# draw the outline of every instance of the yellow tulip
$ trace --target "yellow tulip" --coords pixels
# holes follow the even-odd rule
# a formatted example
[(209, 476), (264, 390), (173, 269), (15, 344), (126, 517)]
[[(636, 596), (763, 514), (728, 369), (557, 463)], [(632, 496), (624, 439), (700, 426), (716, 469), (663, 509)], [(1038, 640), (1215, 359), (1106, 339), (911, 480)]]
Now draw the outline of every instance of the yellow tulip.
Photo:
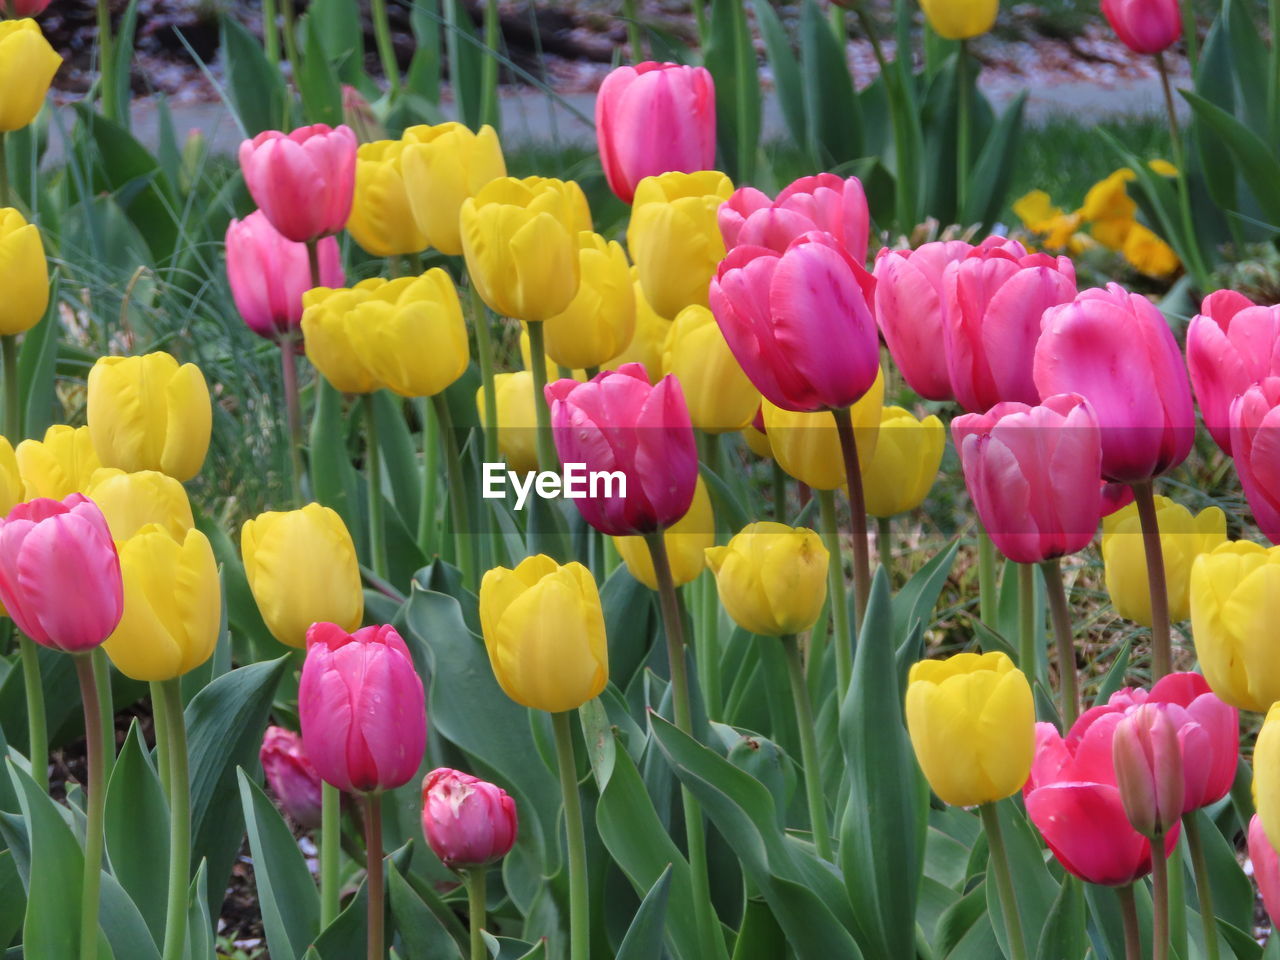
[(218, 567), (209, 541), (199, 530), (189, 529), (178, 540), (159, 525), (151, 524), (117, 545), (124, 587), (124, 610), (119, 625), (103, 645), (115, 667), (132, 679), (143, 681), (162, 681), (178, 677), (203, 664), (214, 652), (221, 621), (221, 587)]
[(47, 265), (41, 235), (37, 227), (27, 222), (18, 210), (4, 207), (0, 212), (0, 289), (4, 289), (4, 297), (0, 304), (0, 334), (15, 335), (29, 330), (41, 320), (47, 309), (49, 301), (49, 282)]
[[(510, 470), (518, 472), (534, 471), (538, 469), (536, 442), (536, 412), (534, 407), (532, 374), (527, 371), (497, 374), (494, 379), (498, 419), (498, 447)], [(484, 392), (482, 386), (476, 393), (477, 410), (482, 423), (484, 415)]]
[(664, 344), (662, 362), (663, 374), (674, 374), (681, 383), (693, 426), (706, 432), (715, 434), (738, 430), (749, 424), (760, 404), (760, 395), (740, 367), (710, 310), (705, 306), (693, 305), (682, 310), (671, 324)]
[(916, 508), (924, 501), (936, 478), (946, 444), (946, 432), (940, 420), (931, 415), (919, 421), (904, 409), (891, 406), (883, 409), (874, 453), (860, 460), (867, 514), (877, 517), (890, 517)]
[(1272, 704), (1267, 709), (1267, 715), (1257, 737), (1253, 755), (1253, 790), (1256, 809), (1267, 837), (1274, 848), (1280, 845), (1280, 704)]
[(358, 244), (372, 256), (387, 257), (421, 252), (428, 246), (427, 236), (419, 227), (411, 210), (402, 165), (406, 144), (400, 141), (380, 140), (359, 146), (357, 154), (354, 195), (351, 211), (346, 227)]
[[(1210, 507), (1193, 517), (1188, 508), (1158, 495), (1155, 499), (1164, 562), (1170, 622), (1186, 620), (1190, 613), (1189, 589), (1192, 566), (1197, 556), (1212, 550), (1227, 539), (1225, 514), (1217, 507)], [(1104, 563), (1106, 587), (1117, 612), (1123, 617), (1145, 626), (1151, 627), (1151, 611), (1144, 543), (1136, 505), (1131, 504), (1103, 519), (1101, 550)]]
[(34, 120), (44, 103), (51, 82), (63, 60), (48, 43), (35, 20), (29, 19), (0, 21), (0, 133), (14, 131), (26, 127)]
[(99, 358), (88, 375), (87, 419), (95, 450), (103, 465), (128, 471), (157, 470), (184, 482), (198, 474), (206, 455), (211, 434), (212, 414), (210, 395), (203, 373), (193, 363), (181, 364), (168, 353), (158, 352), (140, 356)]
[(659, 315), (649, 303), (639, 282), (637, 269), (633, 266), (631, 272), (636, 308), (635, 328), (630, 343), (623, 350), (604, 365), (608, 369), (616, 369), (625, 363), (638, 362), (644, 366), (649, 376), (650, 382), (656, 384), (662, 377), (662, 355), (667, 336), (671, 327), (672, 321)]
[(13, 447), (7, 438), (0, 436), (0, 517), (5, 516), (17, 504), (27, 499), (22, 478)]
[(577, 233), (591, 230), (590, 214), (585, 197), (577, 183), (537, 177), (522, 180), (506, 177), (493, 180), (462, 204), (460, 218), (463, 251), (470, 277), (483, 300), (497, 313), (529, 322), (543, 321), (566, 310), (578, 291), (580, 280)]
[(986, 33), (991, 30), (998, 12), (998, 0), (919, 0), (929, 24), (938, 35), (946, 39), (957, 40), (972, 38)]
[(708, 305), (708, 285), (726, 251), (717, 220), (717, 210), (733, 193), (733, 184), (727, 176), (717, 171), (701, 171), (694, 173), (671, 172), (641, 180), (636, 188), (627, 235), (627, 244), (647, 300), (661, 317), (670, 319), (691, 304)]
[[(684, 516), (663, 533), (674, 584), (679, 587), (698, 578), (704, 568), (704, 552), (715, 543), (714, 515), (710, 498), (703, 480), (699, 475), (690, 507)], [(657, 580), (648, 547), (643, 536), (612, 537), (614, 544), (632, 576), (651, 590), (658, 590)]]
[(309, 625), (318, 621), (331, 621), (350, 633), (359, 626), (363, 616), (364, 605), (359, 568), (353, 541), (340, 516), (333, 510), (313, 502), (300, 509), (286, 512), (266, 512), (243, 524), (241, 546), (247, 580), (264, 621), (275, 638), (288, 646), (302, 648)]
[(544, 320), (545, 352), (558, 364), (571, 368), (597, 367), (608, 362), (631, 342), (635, 330), (636, 308), (629, 266), (622, 246), (587, 230), (578, 234), (581, 283), (576, 294), (565, 310)]
[(998, 801), (1021, 790), (1030, 773), (1035, 741), (1035, 713), (1031, 688), (1025, 675), (1001, 651), (982, 654), (962, 653), (945, 660), (918, 661), (910, 670), (905, 705), (906, 722), (916, 756), (933, 791), (945, 802), (955, 806), (970, 806)]
[(113, 539), (118, 542), (129, 539), (145, 526), (154, 525), (160, 527), (176, 540), (181, 540), (195, 525), (188, 497), (182, 483), (167, 475), (156, 471), (125, 472), (115, 468), (103, 468), (94, 472), (84, 493), (98, 505), (108, 523)]
[(756, 428), (753, 424), (749, 424), (741, 430), (743, 438), (749, 449), (762, 459), (773, 459), (772, 447), (767, 434)]
[(555, 713), (574, 709), (602, 693), (608, 679), (608, 655), (604, 619), (597, 586), (589, 571), (577, 561), (561, 566), (546, 555), (537, 555), (525, 559), (514, 569), (499, 567), (489, 570), (482, 579), (479, 598), (479, 611), (486, 648), (497, 681), (509, 698), (527, 707)]
[(21, 441), (15, 451), (15, 457), (23, 484), (25, 500), (40, 497), (62, 499), (72, 493), (85, 491), (93, 475), (102, 465), (96, 452), (88, 427), (73, 428), (66, 425), (53, 425), (47, 429), (42, 442), (30, 439)]
[[(765, 427), (773, 457), (787, 474), (818, 490), (835, 490), (846, 485), (846, 477), (843, 456), (833, 414), (827, 411), (804, 413), (789, 411), (775, 406), (766, 399), (762, 403)], [(851, 409), (860, 463), (873, 461), (876, 450), (884, 391), (884, 378), (880, 371), (870, 390)]]
[(459, 226), (459, 216), (463, 201), (475, 195), (489, 182), (506, 176), (506, 166), (498, 138), (492, 127), (484, 125), (477, 134), (459, 122), (448, 122), (432, 126), (420, 125), (406, 129), (401, 138), (405, 145), (401, 166), (412, 215), (431, 246), (453, 257), (463, 252)]
[(1197, 657), (1207, 682), (1221, 699), (1239, 708), (1262, 713), (1280, 698), (1280, 658), (1276, 658), (1273, 639), (1275, 623), (1280, 622), (1280, 547), (1267, 549), (1249, 541), (1222, 542), (1213, 550), (1195, 557), (1190, 576), (1190, 613)]
[(721, 602), (734, 621), (748, 632), (769, 636), (795, 635), (808, 629), (817, 619), (826, 600), (829, 554), (818, 535), (808, 528), (794, 528), (777, 522), (757, 522), (748, 525), (725, 545), (710, 547), (705, 552), (706, 562), (715, 575)]
[(358, 394), (375, 392), (384, 386), (352, 350), (348, 332), (350, 316), (358, 306), (373, 297), (371, 291), (387, 284), (381, 277), (358, 282), (355, 287), (337, 289), (315, 288), (303, 295), (304, 310), (301, 323), (307, 357), (333, 387), (340, 392)]

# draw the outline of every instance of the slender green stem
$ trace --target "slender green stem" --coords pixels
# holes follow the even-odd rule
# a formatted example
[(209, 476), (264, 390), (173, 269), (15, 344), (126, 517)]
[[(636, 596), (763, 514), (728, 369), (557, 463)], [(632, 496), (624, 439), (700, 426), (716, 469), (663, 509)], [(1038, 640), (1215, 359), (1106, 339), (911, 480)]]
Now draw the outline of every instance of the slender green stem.
[(1169, 953), (1169, 912), (1170, 908), (1169, 893), (1168, 861), (1164, 853), (1164, 837), (1158, 834), (1151, 842), (1153, 918), (1153, 960), (1167, 960)]
[(24, 680), (29, 738), (29, 752), (32, 776), (37, 785), (47, 792), (49, 783), (48, 768), (48, 739), (45, 704), (41, 673), (36, 644), (18, 629), (20, 649)]
[(1046, 589), (1055, 639), (1056, 655), (1060, 694), (1060, 710), (1064, 731), (1069, 730), (1079, 715), (1080, 710), (1072, 622), (1059, 559), (1044, 561), (1040, 566)]
[(382, 829), (382, 793), (374, 792), (364, 796), (365, 815), (367, 908), (367, 960), (382, 960), (386, 957), (385, 942), (385, 908)]
[[(911, 137), (908, 124), (915, 119), (905, 95), (900, 70), (888, 61), (879, 38), (875, 25), (863, 4), (859, 4), (854, 10), (862, 32), (871, 44), (888, 97), (894, 148), (896, 214), (899, 232), (909, 233), (915, 223), (914, 209), (916, 203), (915, 158), (910, 147)], [(833, 15), (838, 8), (833, 6)]]
[[(846, 598), (842, 555), (836, 509), (834, 491), (820, 489), (817, 493), (820, 509), (821, 535), (829, 555), (828, 566), (828, 598), (831, 611), (832, 634), (835, 645), (835, 654), (838, 688), (842, 696), (851, 682), (853, 658), (848, 606)], [(816, 642), (819, 638), (815, 634), (811, 639), (812, 648), (811, 657), (820, 658), (822, 654), (821, 644)]]
[(295, 29), (295, 17), (294, 0), (280, 0), (280, 5), (282, 16), (282, 20), (284, 48), (286, 57), (294, 69), (296, 75), (301, 63), (298, 51)]
[(370, 535), (371, 566), (375, 574), (384, 580), (387, 576), (387, 562), (385, 540), (385, 527), (383, 509), (381, 452), (379, 448), (376, 418), (375, 393), (369, 393), (363, 398), (366, 418), (366, 441), (368, 512)]
[(1034, 614), (1035, 600), (1034, 578), (1036, 569), (1031, 564), (1018, 564), (1019, 584), (1019, 666), (1023, 673), (1033, 682), (1037, 674), (1038, 662), (1038, 639)]
[(701, 580), (701, 591), (698, 598), (699, 616), (697, 652), (699, 656), (699, 678), (701, 682), (709, 718), (716, 720), (721, 718), (722, 690), (720, 671), (719, 618), (719, 605), (717, 588), (714, 578), (708, 571), (704, 571)]
[[(854, 614), (855, 629), (860, 630), (870, 592), (869, 539), (867, 525), (867, 518), (856, 439), (850, 410), (846, 408), (833, 411), (844, 460), (850, 508), (855, 609)], [(841, 687), (841, 694), (848, 688), (846, 684)]]
[(18, 335), (14, 334), (0, 335), (0, 352), (2, 356), (4, 387), (4, 412), (5, 434), (15, 448), (24, 437), (23, 415), (18, 367)]
[(95, 675), (95, 682), (99, 695), (99, 707), (104, 775), (109, 779), (115, 762), (116, 749), (113, 694), (111, 685), (110, 666), (106, 653), (100, 647), (91, 651), (92, 664)]
[(541, 470), (552, 470), (558, 466), (557, 454), (552, 440), (549, 404), (545, 395), (546, 377), (544, 332), (540, 321), (526, 324), (529, 336), (531, 369), (533, 384), (537, 436), (536, 441), (537, 454)]
[(1192, 78), (1196, 78), (1198, 71), (1198, 33), (1193, 0), (1180, 0), (1180, 7), (1183, 30), (1185, 50)]
[(891, 518), (885, 517), (877, 517), (877, 548), (879, 565), (885, 570), (891, 584), (892, 583), (893, 569), (892, 529)]
[(794, 634), (781, 638), (788, 665), (788, 670), (799, 733), (809, 812), (815, 847), (819, 856), (830, 862), (833, 855), (821, 767), (818, 758), (814, 721), (799, 644)]
[[(626, 27), (632, 62), (638, 63), (645, 59), (636, 0), (623, 0), (623, 15), (626, 22)], [(700, 0), (694, 0), (695, 17), (701, 5)], [(702, 37), (702, 27), (698, 26), (699, 37)]]
[(435, 541), (436, 531), (436, 515), (438, 509), (441, 435), (438, 419), (435, 415), (432, 402), (429, 398), (420, 398), (420, 415), (422, 423), (423, 475), (417, 540), (425, 556), (429, 558), (435, 555), (437, 548)]
[(180, 678), (173, 678), (162, 683), (169, 740), (170, 787), (169, 800), (170, 829), (169, 876), (163, 960), (182, 960), (185, 953), (188, 891), (190, 879), (191, 810), (187, 741)]
[(341, 822), (340, 793), (337, 788), (327, 783), (322, 783), (322, 811), (320, 865), (320, 884), (321, 890), (320, 913), (320, 931), (324, 930), (337, 918), (339, 911), (339, 869), (341, 834)]
[(1027, 960), (1028, 956), (1006, 848), (1004, 842), (996, 803), (986, 803), (979, 807), (982, 824), (988, 840), (990, 866), (995, 879), (1004, 917), (1011, 956), (1010, 960)]
[(110, 5), (108, 0), (97, 0), (97, 15), (100, 80), (100, 97), (104, 116), (109, 120), (116, 121), (120, 120), (120, 105), (117, 101), (114, 71), (115, 47), (111, 24)]
[(80, 960), (96, 960), (98, 953), (100, 884), (104, 841), (103, 835), (106, 779), (102, 753), (102, 737), (99, 701), (91, 655), (75, 654), (73, 658), (80, 686), (85, 726), (88, 775), (86, 803), (87, 813), (80, 919)]
[(469, 528), (470, 509), (466, 483), (456, 437), (447, 401), (442, 393), (433, 396), (432, 400), (444, 443), (448, 476), (448, 498), (452, 514), (457, 559), (463, 578), (464, 584), (473, 589), (476, 585), (476, 572), (472, 550), (473, 544)]
[(465, 870), (465, 880), (468, 894), (470, 938), (470, 960), (488, 960), (489, 954), (484, 942), (483, 933), (486, 921), (486, 882), (487, 868), (480, 866)]
[(585, 838), (569, 711), (551, 714), (555, 736), (560, 783), (564, 805), (568, 855), (570, 899), (570, 960), (589, 960), (589, 902)]
[(1148, 480), (1132, 484), (1143, 537), (1152, 615), (1152, 683), (1169, 673), (1172, 668), (1172, 651), (1165, 569), (1152, 481)]
[(979, 611), (979, 618), (988, 626), (995, 625), (997, 599), (996, 592), (996, 558), (994, 544), (979, 519), (977, 523), (979, 585), (980, 592)]
[(501, 38), (501, 31), (498, 0), (486, 0), (484, 12), (484, 34), (486, 50), (482, 62), (481, 123), (490, 125), (497, 131), (500, 124), (500, 113), (498, 95), (498, 74)]
[(721, 451), (720, 447), (719, 436), (715, 434), (698, 432), (696, 436), (703, 465), (707, 470), (718, 478), (722, 476)]
[(1120, 902), (1125, 944), (1125, 960), (1141, 960), (1141, 943), (1140, 930), (1133, 885), (1132, 883), (1115, 889)]
[(786, 510), (786, 475), (779, 464), (774, 459), (771, 463), (771, 495), (775, 522), (785, 522)]
[(600, 374), (600, 367), (598, 366), (590, 366), (585, 368), (584, 372), (588, 379), (589, 380), (593, 379)]
[(707, 36), (707, 23), (704, 5), (704, 0), (690, 0), (691, 5), (695, 20), (695, 27), (700, 47), (705, 48)]
[(833, 3), (829, 10), (829, 22), (833, 36), (842, 51), (845, 47), (848, 37), (844, 11), (840, 5)]
[(6, 145), (7, 135), (6, 131), (0, 131), (0, 208), (12, 206), (11, 192)]
[(1183, 816), (1182, 821), (1186, 838), (1192, 861), (1199, 903), (1201, 919), (1206, 947), (1206, 960), (1219, 960), (1218, 932), (1211, 880), (1196, 811), (1191, 811)]
[(1177, 184), (1180, 214), (1185, 242), (1184, 246), (1187, 265), (1201, 293), (1211, 292), (1208, 271), (1203, 261), (1193, 217), (1187, 175), (1187, 161), (1178, 121), (1169, 73), (1162, 53), (1156, 53), (1155, 57), (1161, 80), (1170, 132), (1173, 161), (1177, 169)]
[(268, 60), (273, 67), (279, 65), (279, 44), (276, 0), (262, 0), (262, 29), (264, 50)]
[(970, 57), (967, 40), (961, 39), (959, 43), (956, 77), (957, 87), (957, 113), (956, 222), (963, 225), (968, 214), (968, 203), (971, 149), (971, 83), (969, 75)]
[(165, 797), (171, 801), (170, 750), (169, 729), (164, 701), (164, 689), (160, 682), (152, 681), (149, 685), (150, 696), (152, 705), (152, 716), (154, 737), (156, 748), (156, 765)]
[(392, 39), (387, 9), (386, 0), (371, 0), (371, 9), (376, 45), (382, 69), (393, 98), (397, 96), (401, 85), (401, 77)]
[(485, 462), (498, 462), (500, 458), (498, 439), (499, 422), (493, 361), (494, 357), (487, 309), (475, 285), (470, 284), (471, 313), (475, 331), (477, 352), (482, 381), (483, 401), (484, 456)]

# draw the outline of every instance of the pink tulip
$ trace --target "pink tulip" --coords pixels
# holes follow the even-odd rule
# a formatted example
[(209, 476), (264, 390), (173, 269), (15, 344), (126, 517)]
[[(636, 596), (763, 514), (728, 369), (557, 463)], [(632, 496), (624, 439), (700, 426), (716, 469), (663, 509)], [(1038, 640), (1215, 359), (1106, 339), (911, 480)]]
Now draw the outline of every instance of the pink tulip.
[(772, 208), (773, 202), (766, 194), (754, 187), (746, 186), (736, 189), (729, 199), (722, 204), (717, 213), (718, 226), (727, 249), (731, 249), (739, 244), (739, 235), (743, 226), (748, 218), (757, 211)]
[(82, 653), (101, 645), (117, 627), (123, 613), (123, 585), (118, 555), (107, 524), (97, 505), (77, 492), (61, 501), (41, 498), (16, 505), (0, 522), (0, 602), (19, 629), (37, 643), (69, 653)]
[(1274, 927), (1280, 926), (1280, 857), (1266, 836), (1260, 817), (1255, 814), (1250, 821), (1247, 834), (1248, 853), (1253, 869), (1253, 875), (1261, 894), (1266, 911)]
[(1177, 0), (1102, 0), (1101, 7), (1103, 13), (1121, 41), (1134, 52), (1146, 54), (1159, 53), (1173, 45), (1182, 35), (1182, 21)]
[(952, 435), (960, 457), (966, 485), (984, 526), (998, 548), (1009, 559), (1022, 563), (1036, 563), (1085, 549), (1095, 533), (1102, 510), (1102, 488), (1099, 478), (1101, 451), (1098, 425), (1089, 404), (1077, 395), (1055, 395), (1034, 408), (1020, 403), (999, 403), (985, 414), (967, 414), (952, 420)]
[(616, 371), (605, 371), (586, 383), (566, 378), (546, 386), (556, 449), (562, 463), (584, 464), (587, 472), (621, 472), (625, 478), (625, 497), (601, 485), (593, 495), (573, 499), (586, 522), (607, 535), (622, 536), (649, 533), (672, 525), (689, 511), (698, 475), (696, 443), (687, 407), (679, 381), (670, 375), (651, 386), (642, 363), (626, 363)]
[(645, 61), (634, 66), (620, 66), (611, 71), (602, 83), (596, 101), (596, 125), (599, 154), (609, 187), (625, 203), (631, 204), (637, 183), (647, 177), (674, 171), (690, 173), (714, 168), (716, 143), (715, 89), (711, 74), (706, 68)]
[(1191, 450), (1195, 429), (1194, 409), (1185, 367), (1177, 344), (1162, 314), (1146, 297), (1129, 293), (1115, 283), (1104, 289), (1083, 290), (1072, 302), (1047, 310), (1034, 357), (1034, 381), (1042, 396), (1071, 391), (1087, 398), (1101, 426), (1103, 456), (1102, 475), (1107, 480), (1130, 483), (1151, 479), (1183, 461)]
[(874, 293), (874, 278), (827, 234), (814, 232), (797, 237), (783, 253), (756, 246), (736, 246), (720, 264), (709, 290), (709, 304), (734, 356), (756, 388), (779, 408), (807, 412), (848, 407), (871, 389), (879, 369), (879, 346), (874, 318), (868, 305)]
[(286, 133), (279, 131), (265, 131), (239, 145), (239, 161), (245, 181), (252, 198), (277, 231), (293, 242), (307, 242), (341, 232), (349, 216), (354, 193), (357, 140), (352, 130), (344, 124), (333, 129), (324, 124), (316, 124)]
[[(815, 230), (827, 233), (860, 265), (865, 262), (869, 238), (869, 210), (862, 184), (855, 176), (843, 179), (829, 172), (795, 180), (771, 202), (753, 188), (742, 188), (722, 206), (718, 218), (722, 235), (730, 248), (737, 245), (766, 247), (782, 254), (797, 237)], [(766, 205), (759, 205), (762, 197)]]
[(0, 0), (0, 11), (18, 18), (33, 17), (43, 12), (49, 5), (52, 0)]
[(1177, 730), (1160, 704), (1146, 703), (1127, 713), (1116, 726), (1112, 741), (1114, 767), (1123, 805), (1130, 822), (1140, 834), (1156, 839), (1180, 822), (1183, 803), (1183, 761)]
[(1222, 289), (1204, 298), (1200, 313), (1192, 319), (1187, 332), (1187, 363), (1193, 388), (1207, 429), (1224, 452), (1231, 454), (1229, 412), (1232, 401), (1255, 383), (1271, 376), (1280, 375), (1280, 307), (1260, 307), (1237, 292)]
[(348, 634), (335, 624), (318, 621), (308, 630), (306, 653), (298, 694), (299, 710), (304, 750), (323, 780), (346, 792), (367, 792), (393, 789), (409, 781), (417, 771), (425, 750), (426, 718), (423, 686), (404, 641), (392, 626), (369, 626)]
[[(232, 219), (226, 233), (227, 274), (236, 306), (247, 325), (260, 336), (272, 339), (299, 329), (303, 310), (302, 295), (313, 286), (306, 245), (288, 240), (276, 230), (261, 211), (255, 211), (243, 220)], [(335, 288), (343, 286), (345, 278), (336, 238), (328, 237), (319, 242), (320, 286)]]
[[(943, 276), (943, 328), (946, 360), (953, 394), (962, 407), (970, 413), (981, 413), (1003, 400), (1034, 404), (1041, 398), (1032, 377), (1032, 361), (1045, 309), (1069, 302), (1076, 294), (1075, 274), (1070, 258), (1028, 253), (1018, 242), (992, 236), (959, 260), (948, 265)], [(1072, 392), (1068, 389), (1050, 392)]]
[(282, 809), (298, 824), (306, 828), (314, 828), (320, 826), (322, 801), (321, 778), (307, 756), (300, 735), (284, 728), (269, 725), (265, 733), (259, 755), (267, 783)]
[(1254, 519), (1265, 536), (1274, 543), (1280, 543), (1280, 377), (1269, 377), (1249, 388), (1232, 402), (1229, 410), (1230, 444), (1237, 473)]
[(423, 830), (429, 845), (443, 863), (452, 869), (481, 866), (496, 862), (508, 853), (516, 839), (518, 824), (515, 802), (503, 789), (463, 772), (447, 768), (440, 768), (430, 772), (423, 781)]

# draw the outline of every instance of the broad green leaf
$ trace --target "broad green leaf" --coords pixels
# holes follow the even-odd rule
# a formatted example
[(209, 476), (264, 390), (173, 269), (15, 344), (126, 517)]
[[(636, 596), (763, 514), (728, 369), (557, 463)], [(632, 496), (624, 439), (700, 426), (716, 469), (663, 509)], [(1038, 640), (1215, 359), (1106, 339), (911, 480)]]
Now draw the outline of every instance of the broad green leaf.
[(308, 6), (308, 33), (316, 37), (330, 64), (335, 64), (346, 60), (356, 53), (356, 60), (363, 51), (364, 32), (358, 6), (344, 0), (313, 0)]
[(1234, 81), (1237, 116), (1247, 128), (1262, 137), (1274, 136), (1274, 118), (1268, 115), (1268, 93), (1265, 80), (1269, 75), (1269, 53), (1254, 17), (1254, 11), (1240, 0), (1223, 0), (1220, 19), (1229, 40), (1231, 77)]
[[(302, 60), (296, 75), (306, 120), (311, 123), (323, 123), (333, 126), (343, 123), (342, 90), (333, 65), (339, 59), (326, 45), (321, 35), (320, 19), (314, 9), (305, 19), (305, 42), (301, 56)], [(361, 37), (363, 32), (358, 28), (349, 32), (345, 42), (350, 43), (352, 38)], [(349, 4), (340, 4), (354, 12), (356, 8)]]
[(1215, 105), (1188, 90), (1179, 91), (1189, 104), (1196, 117), (1234, 158), (1241, 176), (1257, 200), (1264, 216), (1272, 223), (1280, 223), (1280, 197), (1275, 193), (1274, 185), (1280, 181), (1280, 162), (1257, 133)]
[(662, 948), (664, 924), (671, 884), (672, 866), (668, 865), (644, 898), (616, 955), (615, 960), (646, 960), (659, 956)]
[(466, 4), (459, 0), (441, 0), (445, 13), (445, 37), (449, 68), (450, 85), (456, 101), (459, 120), (474, 130), (479, 128), (482, 103), (482, 64), (483, 50)]
[(110, 84), (110, 94), (114, 99), (122, 125), (127, 129), (130, 124), (130, 105), (132, 101), (131, 82), (132, 69), (134, 65), (134, 40), (137, 26), (138, 0), (130, 0), (125, 12), (116, 25), (113, 39), (114, 49), (113, 76), (102, 81)]
[(1034, 928), (1028, 930), (1028, 948), (1033, 942), (1037, 960), (1084, 960), (1089, 948), (1085, 927), (1086, 912), (1082, 881), (1068, 875), (1038, 937)]
[(791, 49), (791, 44), (773, 7), (769, 0), (753, 0), (752, 5), (772, 70), (780, 107), (793, 141), (798, 144), (808, 143), (807, 122), (804, 87), (799, 65)]
[[(1025, 936), (1034, 942), (1035, 934), (1030, 932), (1044, 929), (1059, 893), (1059, 885), (1048, 871), (1040, 839), (1015, 800), (1009, 799), (996, 804), (1011, 873), (1015, 880), (1015, 894)], [(998, 941), (1008, 956), (1007, 932), (1001, 904), (995, 883), (987, 883), (988, 913)]]
[(361, 556), (367, 555), (366, 541), (367, 537), (360, 510), (357, 479), (347, 446), (342, 394), (320, 377), (316, 384), (316, 406), (310, 432), (309, 478), (313, 495), (318, 502), (335, 510), (341, 517), (352, 535)]
[(891, 597), (891, 618), (895, 633), (896, 644), (900, 645), (917, 622), (926, 629), (933, 624), (933, 611), (944, 587), (958, 552), (959, 543), (956, 539), (947, 549), (939, 551)]
[(733, 954), (733, 960), (773, 960), (787, 955), (787, 941), (784, 933), (768, 904), (760, 898), (749, 898), (746, 903), (743, 918), (737, 934)]
[(208, 909), (207, 874), (207, 866), (202, 860), (188, 892), (189, 902), (187, 924), (187, 946), (186, 957), (190, 960), (215, 960), (214, 932)]
[(816, 0), (804, 0), (801, 11), (800, 60), (804, 78), (805, 106), (809, 150), (812, 162), (820, 167), (828, 167), (855, 159), (863, 154), (860, 132), (862, 127), (859, 106), (843, 47), (836, 39)]
[[(1207, 865), (1209, 877), (1213, 892), (1214, 910), (1218, 918), (1239, 929), (1250, 929), (1253, 922), (1252, 886), (1236, 858), (1235, 850), (1203, 809), (1194, 813)], [(1197, 904), (1194, 884), (1187, 883), (1188, 903)]]
[(168, 807), (161, 785), (135, 720), (131, 727), (111, 773), (107, 791), (104, 828), (106, 852), (112, 871), (126, 892), (137, 905), (156, 944), (163, 944), (167, 888), (167, 871), (157, 865), (168, 864), (169, 845), (168, 841), (169, 819)]
[(252, 137), (265, 130), (280, 129), (282, 125), (285, 90), (281, 73), (267, 59), (260, 42), (230, 14), (222, 16), (220, 49), (225, 58), (229, 97), (237, 117), (247, 136)]
[(61, 325), (58, 316), (58, 296), (61, 273), (60, 267), (50, 274), (50, 307), (40, 322), (23, 336), (20, 348), (18, 372), (21, 395), (24, 399), (22, 437), (43, 437), (45, 430), (63, 417), (62, 404), (56, 393), (56, 372), (59, 353)]
[(403, 943), (402, 956), (407, 960), (462, 960), (463, 955), (457, 941), (441, 923), (437, 916), (423, 901), (398, 870), (388, 870), (388, 894), (392, 922)]
[(13, 853), (9, 850), (0, 851), (0, 943), (12, 942), (17, 933), (21, 930), (26, 909), (26, 896), (23, 880), (18, 870)]
[(988, 135), (972, 169), (967, 197), (967, 207), (962, 218), (963, 223), (980, 223), (984, 230), (998, 219), (1003, 211), (1019, 148), (1023, 113), (1028, 93), (1022, 91), (1004, 111)]
[(379, 449), (395, 509), (409, 529), (417, 530), (419, 506), (421, 499), (421, 471), (411, 435), (405, 417), (403, 399), (383, 389), (374, 394), (375, 417), (377, 425)]
[(705, 54), (705, 65), (712, 75), (715, 85), (718, 144), (727, 161), (726, 168), (735, 182), (749, 182), (753, 177), (761, 127), (761, 101), (756, 59), (751, 32), (747, 23), (745, 4), (738, 0), (711, 0)]

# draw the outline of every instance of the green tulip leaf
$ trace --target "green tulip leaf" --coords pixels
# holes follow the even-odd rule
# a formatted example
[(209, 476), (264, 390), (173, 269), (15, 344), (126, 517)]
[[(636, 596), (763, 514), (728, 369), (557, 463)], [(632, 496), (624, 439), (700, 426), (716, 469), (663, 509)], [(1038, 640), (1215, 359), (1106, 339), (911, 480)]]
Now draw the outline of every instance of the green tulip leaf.
[[(1035, 948), (1037, 960), (1084, 960), (1089, 950), (1089, 944), (1086, 934), (1086, 911), (1082, 882), (1074, 877), (1068, 876), (1064, 881), (1038, 938), (1038, 944)], [(1029, 944), (1037, 941), (1035, 928), (1027, 930)]]
[(225, 58), (230, 106), (247, 137), (252, 137), (263, 131), (281, 128), (285, 101), (285, 87), (281, 73), (267, 59), (260, 41), (230, 14), (222, 16), (220, 49)]
[(111, 772), (107, 790), (104, 825), (106, 853), (113, 873), (142, 913), (155, 944), (163, 944), (167, 887), (167, 871), (157, 868), (158, 864), (168, 864), (168, 805), (136, 720), (132, 725)]
[(615, 960), (648, 960), (661, 954), (664, 923), (671, 884), (672, 866), (668, 865), (645, 896), (617, 952)]
[(403, 944), (402, 956), (407, 960), (462, 960), (463, 955), (456, 939), (398, 870), (389, 870), (388, 875), (388, 894), (392, 922)]

